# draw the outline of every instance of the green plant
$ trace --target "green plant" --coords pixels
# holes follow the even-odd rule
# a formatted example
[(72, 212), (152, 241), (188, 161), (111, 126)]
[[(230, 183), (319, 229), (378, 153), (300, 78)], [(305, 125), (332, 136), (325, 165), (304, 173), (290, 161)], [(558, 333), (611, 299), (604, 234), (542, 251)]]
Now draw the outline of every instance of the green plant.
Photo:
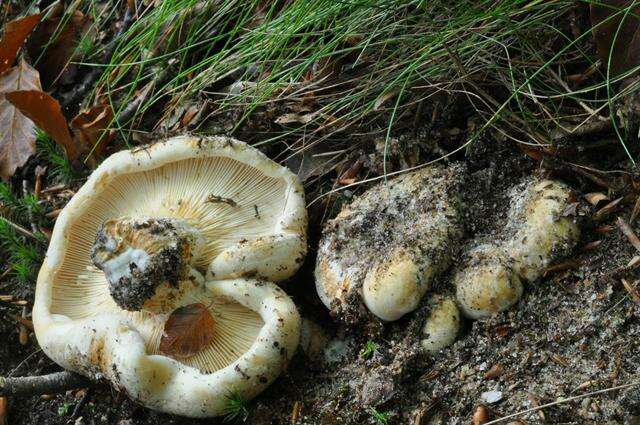
[(371, 416), (375, 419), (376, 423), (380, 425), (387, 425), (389, 421), (389, 419), (391, 415), (389, 412), (381, 412), (375, 409), (376, 408), (371, 408), (370, 411)]
[(371, 358), (375, 352), (379, 347), (379, 345), (375, 342), (370, 340), (365, 343), (365, 345), (360, 354), (360, 358), (367, 360)]
[(74, 404), (66, 401), (61, 405), (59, 406), (57, 412), (59, 416), (64, 416), (68, 414), (71, 407)]
[(37, 130), (37, 136), (36, 143), (39, 158), (48, 166), (48, 174), (52, 179), (61, 183), (68, 183), (84, 176), (81, 172), (76, 171), (60, 147), (47, 134), (40, 130)]
[(227, 400), (227, 405), (225, 409), (224, 422), (245, 422), (249, 415), (248, 402), (239, 392), (233, 391), (226, 396)]

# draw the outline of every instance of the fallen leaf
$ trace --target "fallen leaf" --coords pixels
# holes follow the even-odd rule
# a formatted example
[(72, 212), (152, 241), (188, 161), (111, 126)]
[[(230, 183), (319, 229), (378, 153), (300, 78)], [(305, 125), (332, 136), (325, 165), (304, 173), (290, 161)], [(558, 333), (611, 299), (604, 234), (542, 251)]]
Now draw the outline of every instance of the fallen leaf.
[(36, 61), (36, 68), (40, 73), (44, 87), (49, 87), (61, 77), (64, 71), (70, 67), (69, 63), (73, 57), (80, 40), (87, 32), (91, 23), (91, 18), (76, 10), (71, 17), (63, 15), (63, 8), (58, 8), (56, 13), (41, 23), (38, 28), (29, 39), (26, 47), (30, 56)]
[(40, 14), (35, 14), (12, 21), (7, 24), (5, 28), (3, 37), (0, 41), (0, 74), (10, 68), (13, 64), (16, 58), (18, 52), (27, 37), (40, 20)]
[(159, 351), (164, 354), (179, 359), (187, 358), (193, 356), (209, 344), (212, 340), (215, 334), (215, 321), (206, 307), (202, 303), (197, 303), (181, 307), (173, 311), (165, 323), (163, 335), (160, 342)]
[(70, 124), (75, 138), (79, 145), (85, 147), (87, 151), (93, 151), (93, 157), (99, 157), (103, 153), (105, 148), (114, 135), (108, 130), (113, 118), (113, 112), (111, 107), (106, 104), (101, 104), (82, 111), (75, 117), (71, 120)]
[(20, 90), (4, 94), (5, 97), (17, 108), (60, 145), (65, 151), (67, 156), (70, 160), (74, 160), (78, 158), (81, 152), (77, 145), (73, 140), (69, 131), (66, 119), (63, 115), (59, 103), (52, 97), (46, 93), (38, 90)]
[(394, 97), (399, 93), (399, 90), (392, 90), (378, 97), (374, 103), (374, 105), (373, 110), (376, 111), (380, 110), (385, 103)]
[(8, 423), (8, 405), (7, 398), (5, 397), (0, 397), (0, 425), (7, 425)]
[(40, 90), (41, 88), (38, 72), (22, 60), (19, 65), (11, 69), (0, 76), (0, 177), (5, 180), (10, 178), (18, 167), (22, 166), (35, 151), (35, 124), (11, 104), (5, 97), (5, 93), (16, 90), (26, 89), (33, 90)]
[(601, 192), (592, 192), (584, 195), (584, 197), (591, 205), (595, 206), (599, 203), (603, 201), (609, 201), (610, 199), (608, 196)]
[(590, 13), (591, 23), (594, 30), (594, 37), (598, 56), (606, 68), (611, 55), (611, 66), (610, 73), (613, 77), (640, 65), (640, 17), (640, 5), (628, 10), (635, 3), (630, 0), (601, 0), (603, 1), (590, 3)]

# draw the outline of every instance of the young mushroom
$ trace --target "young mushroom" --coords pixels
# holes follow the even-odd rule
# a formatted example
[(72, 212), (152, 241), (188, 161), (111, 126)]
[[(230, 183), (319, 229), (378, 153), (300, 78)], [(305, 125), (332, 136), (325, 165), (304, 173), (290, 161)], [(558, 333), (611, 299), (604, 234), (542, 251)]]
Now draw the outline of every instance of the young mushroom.
[[(276, 379), (298, 346), (301, 319), (291, 299), (272, 282), (293, 276), (306, 252), (306, 214), (302, 189), (295, 175), (245, 144), (228, 138), (177, 137), (146, 147), (114, 154), (97, 169), (59, 215), (45, 260), (39, 273), (33, 315), (36, 336), (44, 352), (64, 368), (95, 378), (105, 377), (149, 408), (190, 417), (210, 417), (224, 414), (231, 393), (250, 399)], [(202, 320), (196, 323), (190, 314)]]
[(358, 320), (362, 314), (362, 303), (381, 320), (392, 321), (415, 309), (435, 278), (449, 266), (452, 254), (462, 235), (459, 209), (458, 190), (461, 168), (455, 165), (447, 167), (433, 166), (379, 184), (371, 188), (345, 208), (325, 228), (319, 247), (315, 273), (317, 291), (322, 301), (336, 315), (348, 322)]
[(476, 319), (487, 317), (507, 309), (520, 299), (523, 290), (522, 281), (532, 282), (540, 277), (551, 262), (570, 253), (577, 243), (580, 234), (578, 226), (573, 218), (564, 215), (565, 210), (569, 207), (570, 189), (560, 182), (546, 180), (540, 181), (532, 179), (516, 187), (511, 194), (511, 205), (503, 234), (492, 243), (473, 246), (463, 255), (463, 260), (454, 275), (457, 299), (463, 313), (469, 318)]

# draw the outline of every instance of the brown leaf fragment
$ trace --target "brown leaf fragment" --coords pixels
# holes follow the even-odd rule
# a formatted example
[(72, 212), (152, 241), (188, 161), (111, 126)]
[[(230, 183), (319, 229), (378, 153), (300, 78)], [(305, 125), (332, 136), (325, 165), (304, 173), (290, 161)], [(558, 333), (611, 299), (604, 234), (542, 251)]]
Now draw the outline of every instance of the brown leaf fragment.
[(35, 124), (19, 110), (14, 107), (6, 98), (5, 93), (16, 90), (41, 90), (38, 72), (22, 60), (20, 64), (0, 76), (0, 177), (5, 180), (9, 179), (15, 172), (17, 168), (25, 164), (28, 159), (35, 151)]
[(29, 39), (26, 47), (31, 58), (37, 61), (36, 67), (41, 74), (43, 85), (49, 87), (58, 80), (66, 69), (70, 67), (69, 63), (73, 57), (79, 42), (89, 29), (92, 21), (90, 17), (77, 10), (70, 16), (64, 16), (62, 8), (58, 8), (54, 14), (40, 24), (38, 28)]
[(70, 160), (76, 160), (82, 152), (72, 138), (68, 128), (67, 122), (62, 113), (60, 105), (55, 99), (46, 93), (36, 90), (21, 90), (5, 93), (5, 97), (26, 116), (60, 145), (65, 151)]
[(196, 354), (208, 345), (213, 339), (215, 335), (215, 321), (205, 305), (200, 303), (196, 303), (177, 308), (173, 311), (165, 323), (164, 330), (159, 347), (159, 351), (164, 354), (179, 359), (188, 358)]
[(40, 22), (40, 14), (34, 14), (9, 22), (5, 27), (4, 34), (0, 42), (0, 74), (10, 68), (13, 64), (16, 58), (18, 52), (26, 39), (33, 29)]
[(610, 200), (608, 196), (601, 192), (591, 192), (593, 193), (588, 193), (584, 195), (584, 197), (591, 205), (595, 206), (599, 203), (603, 201), (608, 201)]
[(494, 365), (485, 373), (484, 378), (487, 379), (493, 379), (497, 378), (503, 374), (504, 372), (504, 367), (499, 363), (498, 363)]
[(610, 60), (610, 75), (615, 76), (640, 65), (640, 6), (629, 0), (604, 0), (590, 3), (590, 16), (593, 29), (597, 53), (606, 70)]
[(484, 424), (488, 422), (490, 418), (490, 414), (488, 409), (484, 406), (483, 405), (479, 405), (475, 410), (472, 419), (472, 424), (475, 425), (480, 425)]
[(0, 425), (7, 425), (8, 423), (8, 402), (6, 397), (0, 397)]
[(624, 197), (620, 197), (608, 203), (596, 212), (594, 218), (595, 220), (599, 220), (607, 216), (611, 213), (617, 208), (619, 203), (624, 199)]
[(106, 104), (96, 105), (86, 110), (80, 111), (77, 116), (72, 119), (70, 123), (74, 136), (79, 146), (81, 146), (87, 151), (93, 151), (94, 158), (100, 157), (108, 144), (113, 137), (114, 133), (107, 131), (113, 119), (113, 112), (110, 106)]

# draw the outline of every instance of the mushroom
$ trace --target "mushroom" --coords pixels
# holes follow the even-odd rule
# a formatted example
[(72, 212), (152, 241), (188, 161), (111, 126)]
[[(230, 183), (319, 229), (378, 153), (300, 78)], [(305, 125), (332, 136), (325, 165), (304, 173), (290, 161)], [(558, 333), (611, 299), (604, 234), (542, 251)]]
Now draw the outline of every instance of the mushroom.
[(454, 275), (457, 300), (465, 316), (474, 319), (484, 318), (508, 309), (520, 299), (523, 290), (522, 281), (532, 282), (539, 278), (551, 262), (570, 253), (577, 243), (580, 233), (579, 228), (573, 219), (562, 214), (569, 206), (570, 191), (568, 187), (557, 181), (531, 179), (516, 187), (511, 194), (511, 204), (505, 228), (496, 240), (490, 244), (472, 245), (463, 256), (463, 260)]
[(449, 266), (452, 254), (462, 236), (459, 208), (458, 189), (460, 183), (461, 167), (455, 165), (447, 168), (439, 166), (428, 167), (374, 186), (346, 207), (325, 227), (319, 247), (315, 273), (317, 291), (324, 304), (345, 321), (357, 321), (362, 315), (362, 303), (369, 311), (382, 320), (392, 321), (415, 309), (433, 281)]
[[(199, 138), (186, 136), (169, 139), (147, 147), (116, 153), (102, 163), (59, 215), (44, 263), (39, 273), (33, 315), (36, 336), (44, 352), (62, 367), (95, 378), (105, 377), (149, 408), (193, 418), (224, 415), (230, 394), (238, 393), (247, 400), (260, 392), (279, 375), (298, 346), (301, 319), (292, 300), (272, 282), (293, 276), (306, 252), (306, 215), (302, 188), (294, 175), (248, 145), (228, 138)], [(210, 315), (214, 333), (195, 353), (183, 354), (163, 352), (161, 342), (172, 314), (190, 305), (198, 305)]]
[(534, 179), (526, 183), (525, 187), (513, 193), (512, 206), (509, 215), (509, 222), (508, 227), (512, 234), (506, 245), (510, 256), (514, 262), (514, 269), (522, 278), (532, 282), (539, 278), (551, 262), (569, 254), (575, 246), (580, 236), (580, 230), (574, 219), (565, 213), (570, 203), (570, 189), (561, 182), (546, 180), (539, 181)]
[(503, 250), (491, 244), (481, 244), (471, 249), (465, 253), (459, 270), (454, 273), (453, 282), (456, 289), (456, 296), (461, 309), (465, 316), (474, 319), (484, 318), (509, 308), (519, 300), (522, 294), (523, 288), (520, 278), (513, 270), (508, 257)]
[(460, 329), (460, 324), (461, 320), (458, 308), (453, 298), (439, 295), (435, 295), (429, 301), (430, 311), (422, 330), (423, 338), (421, 342), (423, 349), (430, 353), (435, 353), (448, 346), (453, 343)]

